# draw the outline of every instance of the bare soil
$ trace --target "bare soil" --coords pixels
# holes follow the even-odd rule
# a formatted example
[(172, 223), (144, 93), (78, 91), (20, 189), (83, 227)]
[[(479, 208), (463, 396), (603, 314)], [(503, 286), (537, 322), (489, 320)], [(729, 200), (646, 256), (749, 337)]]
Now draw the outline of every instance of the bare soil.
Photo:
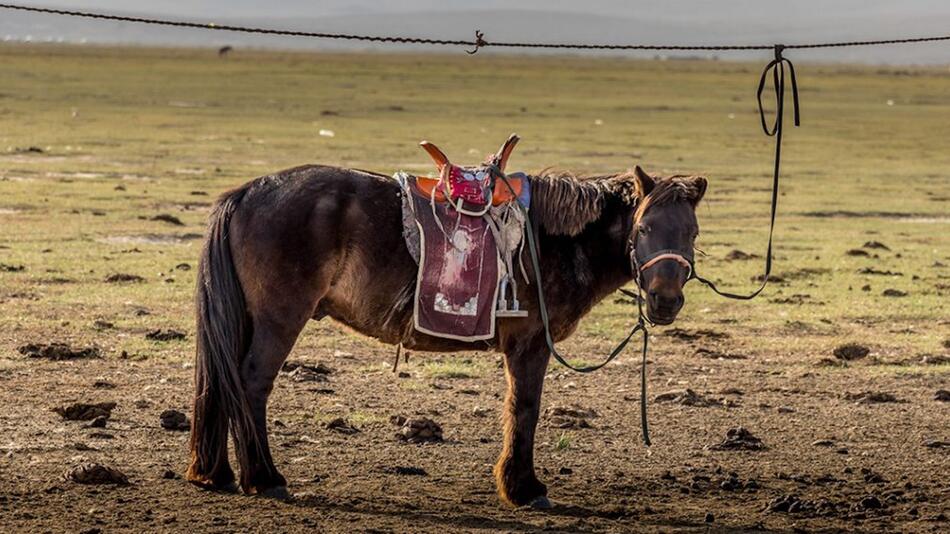
[[(938, 375), (912, 373), (873, 377), (864, 372), (819, 372), (802, 367), (796, 354), (780, 355), (767, 365), (753, 360), (698, 360), (691, 356), (707, 337), (730, 349), (722, 335), (684, 335), (680, 329), (657, 333), (651, 368), (651, 417), (654, 446), (648, 450), (640, 443), (636, 365), (632, 358), (585, 377), (553, 366), (548, 377), (536, 453), (538, 468), (556, 506), (552, 511), (512, 510), (498, 503), (490, 469), (500, 448), (499, 413), (505, 380), (496, 354), (472, 354), (471, 359), (489, 363), (481, 377), (448, 378), (424, 373), (425, 358), (447, 358), (417, 354), (395, 374), (382, 370), (389, 355), (381, 350), (355, 355), (297, 350), (272, 397), (270, 425), (274, 451), (295, 497), (288, 501), (203, 491), (180, 479), (187, 460), (187, 430), (162, 428), (170, 410), (188, 411), (192, 366), (179, 363), (101, 359), (50, 361), (25, 357), (11, 361), (0, 373), (0, 403), (7, 407), (0, 418), (5, 445), (0, 467), (0, 520), (10, 531), (185, 530), (196, 532), (352, 530), (384, 532), (487, 531), (768, 531), (947, 532), (950, 496), (950, 454), (946, 412), (950, 406), (934, 395), (946, 382)], [(103, 429), (65, 419), (52, 410), (75, 403), (117, 403)], [(129, 485), (110, 483), (120, 475), (103, 476), (106, 483), (79, 483), (64, 474), (92, 461), (128, 477)], [(427, 419), (440, 426), (443, 440), (405, 439), (409, 427), (431, 434)], [(294, 379), (305, 369), (320, 379)], [(896, 394), (901, 402), (874, 402)]]

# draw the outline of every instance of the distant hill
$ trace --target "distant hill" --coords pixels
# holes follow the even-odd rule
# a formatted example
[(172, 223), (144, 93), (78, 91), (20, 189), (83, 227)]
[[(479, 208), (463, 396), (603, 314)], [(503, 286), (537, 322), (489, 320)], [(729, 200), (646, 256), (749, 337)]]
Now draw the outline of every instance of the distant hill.
[[(177, 15), (216, 23), (318, 31), (461, 39), (471, 39), (476, 28), (485, 32), (487, 40), (621, 44), (767, 44), (778, 42), (828, 41), (950, 34), (950, 2), (916, 1), (895, 6), (894, 2), (843, 0), (828, 8), (823, 1), (803, 0), (794, 3), (773, 1), (703, 2), (696, 0), (672, 0), (639, 7), (636, 2), (590, 2), (590, 10), (579, 11), (580, 3), (525, 1), (516, 9), (496, 0), (477, 2), (483, 8), (471, 9), (475, 2), (408, 0), (404, 2), (333, 1), (316, 3), (293, 0), (279, 3), (281, 9), (261, 8), (261, 3), (248, 0), (193, 2), (174, 0), (133, 10), (128, 2), (109, 0), (61, 3), (66, 8), (77, 9), (76, 3), (88, 9), (167, 18)], [(433, 48), (213, 32), (53, 16), (0, 10), (0, 39), (15, 40), (111, 43), (175, 46), (222, 46), (330, 50), (441, 50)], [(794, 57), (801, 60), (903, 64), (950, 64), (950, 42), (932, 44), (869, 47), (795, 52)], [(761, 58), (768, 53), (728, 53), (728, 58), (740, 59)], [(655, 52), (625, 54), (650, 58)], [(493, 50), (499, 52), (542, 53), (535, 51)], [(208, 16), (224, 12), (230, 16)]]

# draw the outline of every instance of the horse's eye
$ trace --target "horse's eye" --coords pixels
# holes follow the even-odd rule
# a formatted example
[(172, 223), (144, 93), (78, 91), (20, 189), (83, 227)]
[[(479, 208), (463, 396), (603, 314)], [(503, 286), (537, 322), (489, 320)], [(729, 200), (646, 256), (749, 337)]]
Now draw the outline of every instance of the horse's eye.
[(640, 226), (639, 224), (638, 230), (641, 235), (645, 235), (650, 232), (650, 227), (646, 225), (641, 224)]

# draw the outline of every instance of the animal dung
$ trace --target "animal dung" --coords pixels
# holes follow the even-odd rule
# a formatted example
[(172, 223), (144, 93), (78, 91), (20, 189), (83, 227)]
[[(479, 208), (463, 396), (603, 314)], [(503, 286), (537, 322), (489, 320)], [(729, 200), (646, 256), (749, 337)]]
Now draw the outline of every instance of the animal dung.
[(77, 421), (90, 421), (101, 417), (110, 418), (112, 410), (118, 405), (114, 402), (105, 402), (101, 403), (76, 403), (63, 407), (52, 408), (54, 412), (60, 415), (63, 419)]
[(177, 410), (169, 409), (163, 411), (160, 415), (160, 421), (161, 427), (167, 430), (180, 431), (184, 431), (189, 429), (189, 422), (185, 414)]
[(850, 361), (860, 359), (865, 357), (869, 354), (870, 350), (868, 347), (855, 343), (847, 343), (837, 347), (832, 351), (835, 357), (841, 360)]
[(397, 439), (411, 443), (435, 442), (439, 442), (443, 441), (443, 431), (441, 426), (433, 420), (425, 417), (414, 419), (405, 419), (400, 429), (396, 434)]
[(755, 436), (749, 431), (742, 427), (736, 427), (728, 430), (724, 440), (717, 444), (709, 446), (709, 450), (725, 451), (728, 450), (745, 450), (756, 451), (765, 449), (765, 446), (761, 439)]
[(344, 434), (354, 434), (359, 432), (359, 430), (345, 419), (341, 417), (339, 417), (332, 420), (326, 424), (326, 429), (334, 431)]
[(22, 354), (30, 358), (39, 358), (51, 360), (66, 360), (88, 358), (97, 358), (101, 357), (102, 353), (100, 349), (96, 347), (73, 348), (66, 343), (54, 343), (47, 344), (29, 344), (19, 347), (18, 351)]
[(68, 470), (64, 473), (63, 478), (68, 481), (72, 481), (81, 484), (103, 484), (128, 485), (129, 481), (127, 476), (119, 470), (102, 464), (94, 463), (83, 463)]
[(171, 329), (164, 330), (160, 329), (156, 329), (146, 334), (146, 339), (157, 341), (166, 341), (181, 340), (185, 338), (187, 334)]

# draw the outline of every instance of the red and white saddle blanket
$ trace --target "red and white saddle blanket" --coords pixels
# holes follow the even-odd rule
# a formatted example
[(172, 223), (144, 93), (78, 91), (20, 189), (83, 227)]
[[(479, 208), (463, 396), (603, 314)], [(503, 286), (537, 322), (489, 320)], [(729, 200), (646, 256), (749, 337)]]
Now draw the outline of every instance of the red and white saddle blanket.
[(422, 146), (434, 160), (439, 171), (439, 178), (427, 178), (398, 173), (394, 177), (403, 189), (403, 224), (407, 247), (418, 265), (414, 306), (414, 329), (430, 335), (465, 341), (485, 340), (495, 337), (496, 312), (500, 295), (510, 280), (514, 294), (514, 257), (523, 242), (524, 217), (518, 202), (527, 207), (530, 201), (530, 183), (522, 174), (510, 178), (507, 185), (494, 179), (504, 166), (518, 138), (512, 135), (499, 151), (478, 167), (463, 167), (451, 164), (443, 153), (431, 143), (423, 142)]
[(495, 239), (486, 216), (473, 216), (458, 212), (450, 203), (434, 203), (413, 190), (410, 200), (419, 237), (419, 262), (414, 310), (414, 328), (421, 332), (436, 336), (467, 341), (489, 339), (495, 336), (495, 307), (502, 268)]

